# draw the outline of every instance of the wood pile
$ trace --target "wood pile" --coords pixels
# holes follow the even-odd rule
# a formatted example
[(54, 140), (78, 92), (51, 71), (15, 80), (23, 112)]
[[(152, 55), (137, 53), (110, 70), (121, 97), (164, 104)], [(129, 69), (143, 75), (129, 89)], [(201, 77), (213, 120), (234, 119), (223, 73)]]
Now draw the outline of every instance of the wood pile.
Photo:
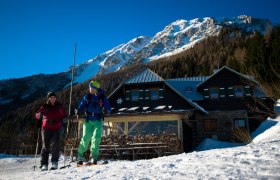
[(73, 146), (73, 148), (77, 148), (79, 146), (80, 140), (81, 139), (71, 138), (67, 138), (69, 139), (65, 139), (64, 146), (65, 149), (71, 149)]
[(166, 152), (175, 153), (179, 153), (182, 151), (181, 148), (181, 143), (176, 134), (164, 133), (162, 134), (158, 134), (138, 135), (134, 136), (120, 135), (114, 135), (106, 136), (102, 137), (101, 144), (102, 145), (117, 145), (120, 147), (127, 147), (130, 145), (128, 144), (137, 143), (158, 143), (160, 142), (167, 146)]
[[(103, 136), (101, 140), (101, 145), (116, 145), (121, 148), (129, 147), (129, 144), (136, 143), (161, 143), (167, 147), (164, 151), (165, 154), (177, 154), (182, 152), (182, 150), (181, 143), (176, 134), (166, 133), (162, 133), (164, 134), (158, 134), (138, 135), (134, 136), (120, 135), (115, 135)], [(81, 139), (69, 138), (65, 140), (65, 144), (64, 148), (70, 150), (68, 149), (74, 148), (78, 148)], [(65, 154), (69, 156), (69, 152)]]

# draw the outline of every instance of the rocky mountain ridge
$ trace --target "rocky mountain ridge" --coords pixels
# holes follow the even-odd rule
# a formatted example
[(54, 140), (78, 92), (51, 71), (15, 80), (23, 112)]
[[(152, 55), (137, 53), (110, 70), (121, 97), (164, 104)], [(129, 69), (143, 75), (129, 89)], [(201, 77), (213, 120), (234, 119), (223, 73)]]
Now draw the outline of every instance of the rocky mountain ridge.
[[(190, 48), (195, 44), (208, 37), (213, 36), (217, 36), (223, 27), (230, 26), (234, 26), (246, 33), (251, 33), (257, 30), (262, 33), (266, 30), (266, 26), (269, 20), (265, 19), (256, 19), (250, 16), (241, 16), (230, 18), (223, 18), (215, 19), (210, 17), (206, 17), (201, 19), (197, 18), (192, 20), (178, 20), (171, 23), (153, 37), (142, 36), (135, 38), (128, 42), (115, 47), (75, 67), (75, 76), (74, 83), (82, 83), (88, 80), (98, 74), (104, 74), (115, 71), (127, 66), (140, 62), (148, 62), (156, 60), (163, 57), (167, 57), (186, 50)], [(56, 91), (61, 90), (69, 85), (71, 77), (71, 71), (69, 70), (62, 73), (46, 75), (42, 74), (17, 79), (3, 80), (0, 81), (0, 114), (9, 109), (14, 109), (22, 105), (29, 103), (39, 97), (44, 97), (49, 90)], [(231, 35), (235, 36), (236, 34)]]

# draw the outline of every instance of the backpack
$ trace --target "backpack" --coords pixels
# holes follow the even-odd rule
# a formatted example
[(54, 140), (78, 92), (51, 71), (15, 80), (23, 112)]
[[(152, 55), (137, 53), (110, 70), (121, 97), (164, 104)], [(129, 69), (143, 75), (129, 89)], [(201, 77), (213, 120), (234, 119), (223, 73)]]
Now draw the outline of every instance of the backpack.
[[(100, 107), (102, 111), (101, 114), (101, 118), (103, 119), (104, 104), (104, 100), (105, 96), (102, 92), (102, 94), (100, 94), (100, 98), (99, 103), (94, 103), (94, 109), (95, 109), (97, 104), (99, 104), (99, 108)], [(91, 101), (92, 96), (89, 92), (87, 95), (85, 109), (86, 115), (87, 115), (89, 114), (87, 110)]]

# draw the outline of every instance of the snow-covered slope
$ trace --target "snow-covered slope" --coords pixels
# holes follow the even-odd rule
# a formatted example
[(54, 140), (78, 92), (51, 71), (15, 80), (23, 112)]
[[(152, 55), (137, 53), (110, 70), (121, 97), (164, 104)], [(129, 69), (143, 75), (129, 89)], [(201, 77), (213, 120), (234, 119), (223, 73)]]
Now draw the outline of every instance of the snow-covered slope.
[(215, 18), (207, 17), (200, 19), (198, 18), (190, 20), (185, 20), (181, 19), (171, 23), (153, 37), (142, 36), (135, 38), (128, 42), (120, 45), (108, 51), (93, 58), (82, 64), (77, 66), (77, 74), (75, 80), (76, 83), (81, 83), (91, 78), (99, 73), (107, 73), (119, 70), (122, 67), (128, 64), (132, 64), (139, 61), (146, 62), (173, 55), (186, 50), (193, 46), (196, 43), (208, 37), (218, 35), (223, 26), (238, 26), (245, 32), (252, 32), (255, 30), (264, 31), (268, 20), (266, 19), (255, 19), (250, 16), (243, 15), (237, 17), (213, 19)]
[(143, 49), (144, 53), (144, 58), (149, 61), (151, 60), (155, 60), (161, 57), (171, 55), (179, 52), (189, 48), (199, 41), (203, 39), (208, 36), (217, 36), (222, 26), (214, 24), (215, 20), (212, 18), (207, 17), (202, 19), (197, 18), (189, 21), (185, 20), (178, 20), (165, 27), (164, 30), (156, 34), (149, 45), (148, 45)]
[(149, 37), (140, 36), (132, 40), (125, 44), (122, 44), (104, 53), (99, 55), (76, 67), (77, 71), (78, 72), (74, 81), (74, 82), (81, 83), (91, 78), (95, 75), (99, 73), (106, 73), (116, 71), (123, 66), (127, 61), (128, 60), (132, 58), (150, 42), (151, 38)]
[[(255, 136), (253, 143), (243, 146), (237, 146), (233, 147), (227, 143), (215, 141), (210, 142), (200, 146), (202, 151), (195, 151), (191, 153), (183, 153), (178, 155), (166, 156), (148, 160), (126, 161), (109, 161), (109, 164), (96, 166), (75, 168), (75, 163), (71, 163), (71, 167), (64, 169), (60, 169), (55, 171), (45, 172), (40, 171), (38, 167), (39, 160), (37, 158), (37, 167), (35, 171), (33, 170), (34, 164), (34, 158), (29, 156), (19, 157), (0, 154), (0, 179), (89, 179), (167, 179), (255, 179), (279, 179), (280, 175), (279, 166), (280, 168), (280, 124), (279, 119), (269, 119), (261, 125), (262, 130), (255, 130), (262, 133)], [(63, 157), (60, 158), (59, 167), (63, 166)]]

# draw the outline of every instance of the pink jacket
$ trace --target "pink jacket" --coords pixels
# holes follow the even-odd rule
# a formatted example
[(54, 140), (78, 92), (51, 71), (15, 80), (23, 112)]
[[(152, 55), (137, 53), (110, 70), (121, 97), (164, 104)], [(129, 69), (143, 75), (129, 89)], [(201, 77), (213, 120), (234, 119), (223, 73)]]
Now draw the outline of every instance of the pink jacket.
[(66, 117), (67, 115), (65, 110), (61, 104), (57, 102), (56, 102), (54, 106), (51, 105), (46, 103), (40, 107), (40, 109), (36, 112), (35, 116), (38, 120), (39, 118), (39, 114), (41, 111), (42, 115), (42, 129), (47, 130), (59, 130), (62, 126), (62, 119)]

